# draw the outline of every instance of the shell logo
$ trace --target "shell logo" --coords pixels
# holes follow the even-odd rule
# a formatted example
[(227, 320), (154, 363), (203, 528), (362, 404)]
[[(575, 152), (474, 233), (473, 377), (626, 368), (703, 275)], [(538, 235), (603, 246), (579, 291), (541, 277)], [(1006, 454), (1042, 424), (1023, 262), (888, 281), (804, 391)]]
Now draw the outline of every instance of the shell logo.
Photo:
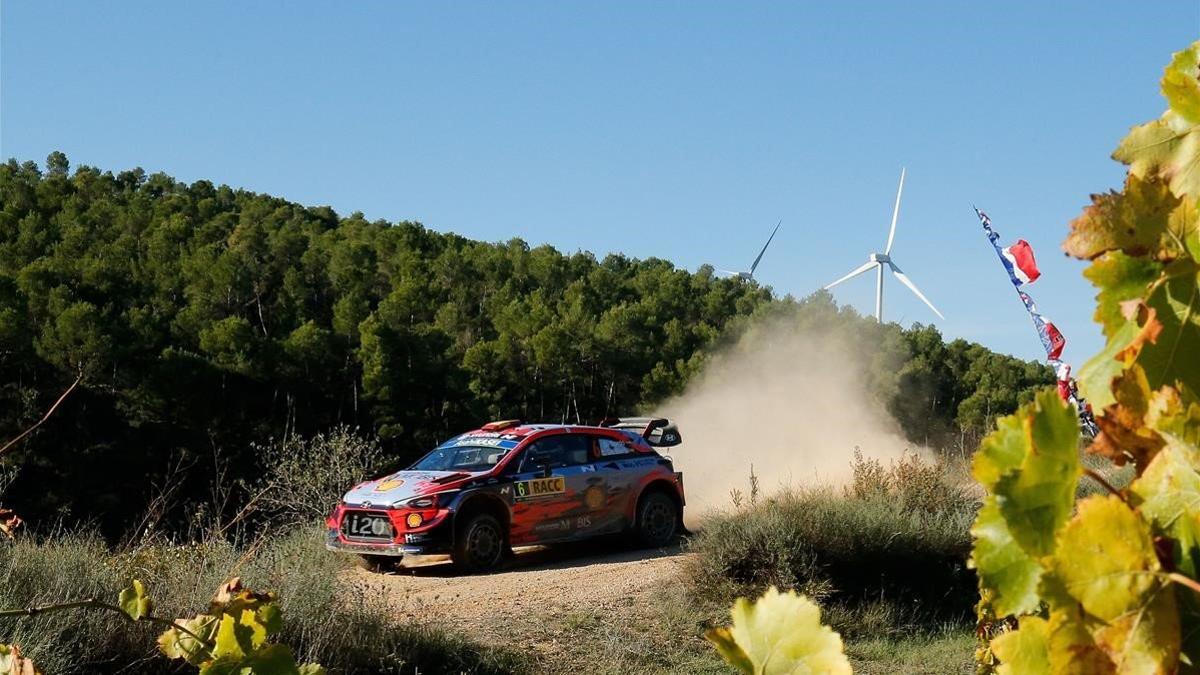
[(606, 498), (604, 490), (598, 486), (591, 486), (584, 492), (584, 501), (587, 507), (592, 510), (596, 510), (601, 508), (605, 505)]
[(373, 491), (382, 492), (400, 487), (406, 482), (402, 479), (386, 479), (379, 482)]

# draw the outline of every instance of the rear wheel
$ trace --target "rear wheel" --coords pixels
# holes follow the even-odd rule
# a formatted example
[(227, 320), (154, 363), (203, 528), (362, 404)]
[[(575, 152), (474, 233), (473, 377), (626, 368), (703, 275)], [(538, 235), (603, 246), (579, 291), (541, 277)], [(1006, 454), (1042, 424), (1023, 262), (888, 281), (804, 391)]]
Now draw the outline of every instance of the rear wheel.
[(503, 558), (507, 545), (502, 526), (496, 518), (488, 514), (479, 514), (470, 518), (456, 533), (452, 557), (454, 563), (460, 570), (471, 573), (488, 571), (497, 567)]
[(680, 513), (675, 501), (667, 494), (657, 490), (643, 496), (638, 505), (634, 534), (639, 544), (648, 547), (660, 547), (668, 545), (674, 540), (680, 529)]

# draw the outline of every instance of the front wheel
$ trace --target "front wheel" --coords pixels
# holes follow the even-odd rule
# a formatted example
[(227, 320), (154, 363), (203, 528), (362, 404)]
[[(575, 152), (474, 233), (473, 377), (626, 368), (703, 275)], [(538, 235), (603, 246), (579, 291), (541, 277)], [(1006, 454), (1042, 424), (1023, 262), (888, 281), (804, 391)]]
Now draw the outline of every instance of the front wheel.
[(672, 498), (659, 490), (645, 495), (639, 502), (634, 533), (639, 544), (648, 547), (663, 547), (672, 542), (680, 530), (680, 516), (678, 507)]
[(487, 514), (480, 514), (471, 518), (457, 532), (451, 557), (455, 565), (462, 571), (472, 573), (490, 571), (500, 564), (506, 549), (506, 542), (501, 523), (494, 517)]

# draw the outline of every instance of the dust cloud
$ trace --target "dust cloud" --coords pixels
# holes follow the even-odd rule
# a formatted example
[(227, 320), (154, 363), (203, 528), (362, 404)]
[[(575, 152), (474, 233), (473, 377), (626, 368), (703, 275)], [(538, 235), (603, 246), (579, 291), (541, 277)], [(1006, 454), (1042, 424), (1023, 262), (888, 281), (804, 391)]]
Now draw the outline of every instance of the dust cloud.
[(850, 475), (854, 448), (887, 464), (907, 451), (924, 452), (905, 440), (896, 423), (868, 389), (866, 364), (871, 362), (872, 354), (854, 354), (846, 339), (799, 329), (796, 323), (778, 319), (751, 326), (734, 345), (714, 356), (690, 383), (683, 394), (660, 405), (654, 412), (677, 423), (685, 442), (670, 453), (678, 470), (683, 471), (688, 504), (685, 517), (690, 528), (708, 511), (733, 507), (731, 492), (736, 489), (749, 499), (751, 466), (758, 480), (760, 499), (782, 488), (843, 483)]

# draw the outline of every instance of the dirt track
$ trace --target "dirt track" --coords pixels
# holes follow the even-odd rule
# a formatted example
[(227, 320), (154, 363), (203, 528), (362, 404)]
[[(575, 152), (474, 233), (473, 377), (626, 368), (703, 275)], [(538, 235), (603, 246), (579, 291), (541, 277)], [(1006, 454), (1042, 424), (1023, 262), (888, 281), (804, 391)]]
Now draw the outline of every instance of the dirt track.
[(484, 640), (495, 639), (512, 647), (549, 654), (565, 648), (559, 642), (570, 629), (599, 615), (617, 615), (629, 618), (647, 613), (653, 589), (675, 584), (679, 567), (684, 557), (677, 548), (668, 550), (632, 550), (604, 542), (543, 549), (518, 549), (516, 556), (502, 571), (487, 575), (466, 576), (457, 574), (445, 560), (430, 559), (408, 564), (396, 573), (380, 574), (357, 569), (352, 577), (368, 593), (392, 605), (398, 617), (420, 621), (433, 619)]

